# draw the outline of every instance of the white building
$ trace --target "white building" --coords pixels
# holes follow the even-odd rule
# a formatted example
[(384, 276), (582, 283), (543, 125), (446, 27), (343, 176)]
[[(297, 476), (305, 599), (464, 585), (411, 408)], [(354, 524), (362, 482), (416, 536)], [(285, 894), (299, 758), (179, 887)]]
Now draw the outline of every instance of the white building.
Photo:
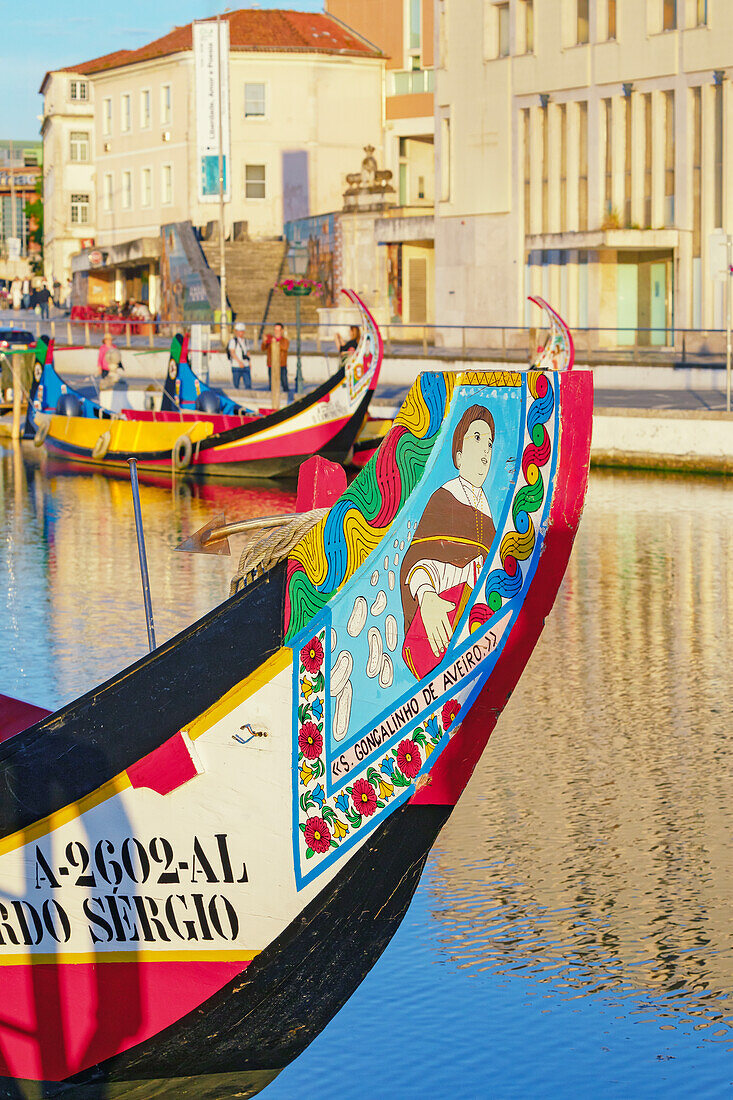
[(44, 273), (49, 280), (57, 280), (63, 284), (70, 274), (70, 257), (88, 244), (95, 234), (94, 167), (94, 85), (82, 74), (51, 70), (45, 76), (40, 90), (44, 97), (44, 114), (42, 127), (43, 147), (44, 251)]
[[(228, 237), (238, 223), (246, 223), (253, 238), (281, 236), (284, 220), (341, 208), (346, 173), (361, 161), (363, 145), (370, 143), (381, 153), (383, 57), (369, 42), (329, 15), (286, 11), (242, 10), (221, 15), (230, 24), (229, 101), (231, 124), (231, 201), (226, 203), (225, 224)], [(54, 95), (56, 87), (86, 86), (90, 153), (85, 188), (89, 196), (87, 233), (101, 250), (154, 239), (164, 224), (189, 220), (197, 228), (218, 219), (218, 204), (199, 201), (199, 162), (196, 139), (196, 93), (192, 23), (138, 49), (122, 51), (76, 66), (73, 72), (48, 74), (45, 81), (44, 157), (53, 196), (59, 176), (64, 178), (65, 209), (70, 208), (71, 148), (69, 133), (79, 122), (68, 114), (70, 96)], [(156, 256), (145, 245), (132, 250), (139, 265), (155, 267)], [(66, 218), (65, 260), (74, 249), (69, 238), (73, 220)]]
[(539, 293), (556, 304), (572, 325), (602, 329), (597, 342), (671, 344), (674, 328), (712, 328), (723, 324), (722, 287), (708, 275), (707, 255), (710, 232), (719, 227), (733, 233), (733, 175), (730, 76), (733, 72), (733, 4), (718, 0), (463, 0), (459, 5), (437, 0), (436, 41), (436, 316), (444, 322), (520, 325), (532, 318), (524, 302), (529, 292)]

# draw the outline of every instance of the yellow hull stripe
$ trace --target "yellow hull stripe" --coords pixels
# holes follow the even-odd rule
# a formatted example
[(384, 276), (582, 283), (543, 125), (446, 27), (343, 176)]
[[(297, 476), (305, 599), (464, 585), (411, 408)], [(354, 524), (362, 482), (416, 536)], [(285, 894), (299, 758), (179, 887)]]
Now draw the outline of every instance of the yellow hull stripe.
[(239, 705), (290, 665), (292, 660), (292, 649), (282, 648), (270, 657), (266, 662), (233, 688), (186, 727), (189, 737), (194, 740), (202, 735)]
[[(25, 828), (0, 840), (0, 856), (7, 854), (52, 832), (132, 786), (126, 773), (122, 772), (89, 794)], [(284, 647), (278, 651), (251, 674), (233, 688), (224, 696), (194, 720), (186, 729), (192, 739), (199, 737), (288, 666), (292, 660), (292, 651)]]
[(64, 952), (45, 954), (17, 954), (5, 958), (0, 955), (0, 966), (59, 965), (116, 963), (125, 962), (195, 962), (200, 963), (224, 961), (240, 962), (251, 962), (261, 951), (243, 950), (226, 950), (195, 953), (191, 951), (153, 951), (147, 950), (133, 951), (89, 952)]
[(78, 801), (70, 804), (25, 828), (0, 840), (0, 856), (7, 854), (54, 831), (110, 798), (131, 786), (126, 773), (121, 773)]
[(111, 439), (109, 450), (113, 452), (135, 453), (171, 450), (179, 437), (183, 434), (190, 436), (193, 444), (212, 434), (213, 424), (195, 420), (184, 424), (177, 422), (154, 422), (96, 419), (81, 417), (55, 416), (51, 417), (49, 437), (81, 448), (92, 449), (101, 436), (109, 431)]

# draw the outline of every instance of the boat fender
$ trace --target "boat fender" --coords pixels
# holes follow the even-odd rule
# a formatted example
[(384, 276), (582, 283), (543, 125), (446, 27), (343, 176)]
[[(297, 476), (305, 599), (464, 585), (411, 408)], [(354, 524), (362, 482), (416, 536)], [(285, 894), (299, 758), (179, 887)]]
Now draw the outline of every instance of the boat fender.
[(34, 446), (40, 448), (46, 440), (50, 427), (50, 420), (44, 420), (40, 422), (33, 439)]
[(178, 470), (186, 469), (190, 464), (193, 452), (193, 445), (191, 439), (187, 434), (182, 434), (176, 441), (173, 447), (172, 453), (174, 468)]
[(109, 450), (111, 442), (111, 434), (109, 430), (107, 430), (100, 435), (97, 439), (92, 450), (92, 457), (96, 459), (104, 458)]

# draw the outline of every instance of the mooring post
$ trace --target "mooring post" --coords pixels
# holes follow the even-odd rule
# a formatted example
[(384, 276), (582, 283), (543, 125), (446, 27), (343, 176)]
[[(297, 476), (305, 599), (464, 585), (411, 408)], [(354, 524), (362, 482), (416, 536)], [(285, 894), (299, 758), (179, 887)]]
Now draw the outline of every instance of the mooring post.
[(130, 468), (131, 483), (141, 575), (144, 605), (149, 646), (151, 653), (156, 647), (151, 599), (140, 503), (137, 469), (137, 460), (129, 457), (128, 461)]

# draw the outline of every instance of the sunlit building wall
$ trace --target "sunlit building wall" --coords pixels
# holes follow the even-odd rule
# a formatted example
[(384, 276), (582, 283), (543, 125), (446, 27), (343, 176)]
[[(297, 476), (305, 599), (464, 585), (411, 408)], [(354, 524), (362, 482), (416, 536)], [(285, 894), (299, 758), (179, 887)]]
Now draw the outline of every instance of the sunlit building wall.
[(723, 326), (723, 288), (708, 272), (709, 237), (716, 228), (733, 231), (730, 146), (731, 92), (728, 69), (733, 69), (733, 5), (711, 0), (466, 0), (459, 6), (438, 0), (436, 35), (436, 179), (439, 190), (436, 225), (436, 313), (445, 321), (519, 325), (531, 321), (525, 295), (538, 292), (555, 303), (573, 325), (594, 329), (590, 343), (667, 345), (674, 341), (674, 329)]

